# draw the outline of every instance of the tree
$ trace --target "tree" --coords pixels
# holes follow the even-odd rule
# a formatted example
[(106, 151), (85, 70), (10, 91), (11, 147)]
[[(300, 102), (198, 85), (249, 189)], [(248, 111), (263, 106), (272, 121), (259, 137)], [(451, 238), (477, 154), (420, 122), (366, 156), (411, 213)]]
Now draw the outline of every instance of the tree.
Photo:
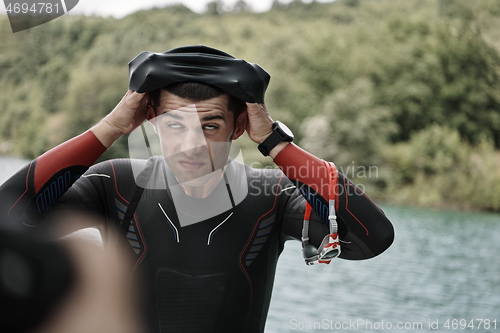
[(252, 11), (251, 7), (246, 1), (242, 0), (238, 0), (234, 5), (232, 9), (232, 12), (239, 13), (246, 12), (250, 12)]
[(224, 5), (222, 0), (215, 0), (217, 1), (212, 1), (208, 3), (207, 4), (205, 13), (209, 15), (214, 15), (216, 16), (221, 14), (224, 13), (224, 9), (223, 7)]

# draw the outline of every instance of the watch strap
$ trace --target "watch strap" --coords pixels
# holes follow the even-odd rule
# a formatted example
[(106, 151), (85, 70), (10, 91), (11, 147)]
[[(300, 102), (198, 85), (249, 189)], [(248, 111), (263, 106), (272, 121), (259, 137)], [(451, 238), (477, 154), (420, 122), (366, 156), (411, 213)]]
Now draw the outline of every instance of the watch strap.
[(278, 144), (283, 141), (283, 139), (278, 133), (273, 131), (258, 147), (259, 151), (265, 156), (268, 156), (271, 150)]
[(293, 136), (287, 135), (280, 127), (280, 122), (276, 121), (273, 125), (273, 130), (271, 134), (258, 146), (259, 151), (265, 156), (268, 156), (270, 152), (275, 146), (284, 141), (289, 142), (293, 141)]

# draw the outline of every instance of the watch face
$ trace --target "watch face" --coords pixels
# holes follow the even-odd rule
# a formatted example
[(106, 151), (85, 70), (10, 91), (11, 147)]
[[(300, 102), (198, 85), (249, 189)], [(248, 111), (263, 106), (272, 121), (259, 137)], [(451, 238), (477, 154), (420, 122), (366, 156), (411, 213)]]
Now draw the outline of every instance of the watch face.
[(279, 132), (280, 129), (283, 135), (284, 135), (284, 139), (293, 140), (294, 136), (291, 130), (284, 124), (278, 121), (276, 121), (276, 128)]

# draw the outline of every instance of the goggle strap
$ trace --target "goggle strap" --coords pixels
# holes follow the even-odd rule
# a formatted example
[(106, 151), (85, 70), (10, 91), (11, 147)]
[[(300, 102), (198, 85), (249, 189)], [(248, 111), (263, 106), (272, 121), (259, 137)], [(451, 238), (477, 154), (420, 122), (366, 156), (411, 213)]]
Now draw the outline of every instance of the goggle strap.
[(307, 259), (306, 253), (304, 250), (309, 244), (309, 239), (308, 234), (310, 218), (312, 207), (308, 204), (310, 203), (306, 203), (305, 211), (304, 216), (302, 234), (302, 240), (303, 256), (307, 263), (308, 257)]
[(328, 218), (329, 222), (330, 234), (334, 234), (337, 233), (338, 229), (338, 225), (336, 219), (337, 219), (336, 215), (335, 206), (335, 200), (330, 199), (329, 202), (329, 214)]
[[(335, 165), (333, 163), (324, 161), (325, 166), (329, 172), (328, 176), (329, 178), (329, 215), (328, 217), (330, 234), (325, 236), (321, 244), (320, 249), (317, 249), (318, 254), (307, 258), (305, 249), (309, 244), (309, 237), (308, 235), (310, 219), (312, 208), (310, 204), (306, 202), (303, 224), (302, 235), (303, 256), (307, 265), (314, 265), (320, 263), (329, 264), (333, 258), (339, 257), (341, 249), (338, 233), (338, 227), (336, 213), (336, 203), (338, 204), (337, 196), (335, 192), (338, 181), (338, 172)], [(333, 250), (338, 250), (334, 257), (326, 259), (323, 258), (327, 253)]]

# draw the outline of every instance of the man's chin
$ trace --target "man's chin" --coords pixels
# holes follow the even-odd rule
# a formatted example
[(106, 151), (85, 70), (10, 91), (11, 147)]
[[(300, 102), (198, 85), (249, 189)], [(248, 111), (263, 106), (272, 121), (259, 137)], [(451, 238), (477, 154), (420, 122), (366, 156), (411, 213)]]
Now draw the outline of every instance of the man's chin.
[(218, 174), (222, 174), (220, 170), (216, 170), (215, 172), (204, 173), (200, 174), (193, 174), (187, 175), (189, 174), (176, 175), (177, 180), (180, 184), (184, 186), (195, 187), (203, 186), (205, 184), (211, 179)]

